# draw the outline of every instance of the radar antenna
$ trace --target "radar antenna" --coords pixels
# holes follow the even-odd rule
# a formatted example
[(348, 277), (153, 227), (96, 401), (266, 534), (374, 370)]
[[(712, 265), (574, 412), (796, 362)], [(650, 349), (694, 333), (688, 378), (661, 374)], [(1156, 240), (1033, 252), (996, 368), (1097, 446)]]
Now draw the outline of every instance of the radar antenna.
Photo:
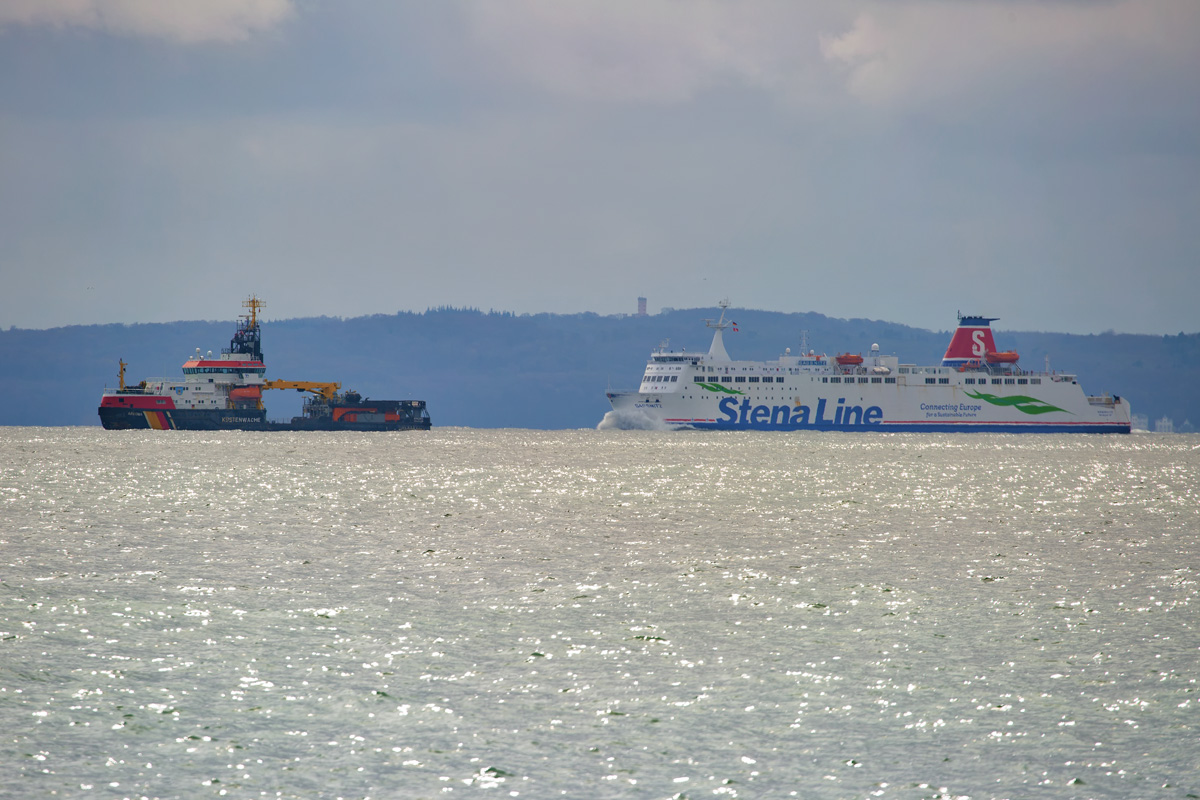
[(729, 299), (724, 299), (719, 302), (719, 306), (721, 310), (720, 318), (715, 322), (711, 319), (705, 319), (706, 327), (713, 329), (722, 331), (731, 325), (724, 321), (725, 313), (730, 304)]
[(257, 310), (265, 306), (265, 302), (252, 295), (250, 298), (242, 302), (243, 307), (251, 309), (248, 316), (249, 322), (249, 328), (254, 329), (257, 325)]

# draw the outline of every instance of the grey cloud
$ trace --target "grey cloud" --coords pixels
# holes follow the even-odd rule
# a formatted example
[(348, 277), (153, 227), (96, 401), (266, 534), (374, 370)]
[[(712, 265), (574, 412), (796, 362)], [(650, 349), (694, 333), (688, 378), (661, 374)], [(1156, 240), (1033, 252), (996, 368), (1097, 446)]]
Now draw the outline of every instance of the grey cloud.
[(6, 0), (0, 7), (0, 28), (17, 25), (84, 28), (117, 35), (167, 39), (187, 43), (215, 41), (240, 41), (274, 27), (290, 17), (294, 11), (292, 0), (203, 0), (199, 2), (164, 2), (160, 0)]

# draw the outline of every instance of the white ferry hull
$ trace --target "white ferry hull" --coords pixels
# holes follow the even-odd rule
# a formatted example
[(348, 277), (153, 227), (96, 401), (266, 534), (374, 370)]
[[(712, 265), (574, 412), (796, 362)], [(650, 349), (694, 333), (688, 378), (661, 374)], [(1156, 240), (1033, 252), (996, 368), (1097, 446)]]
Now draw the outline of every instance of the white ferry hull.
[(697, 389), (683, 394), (659, 396), (636, 393), (610, 393), (609, 398), (616, 414), (634, 422), (644, 416), (648, 427), (705, 429), (710, 430), (950, 432), (961, 431), (1067, 433), (1128, 433), (1131, 427), (1129, 405), (1118, 398), (1109, 405), (1091, 405), (1077, 384), (1039, 388), (1036, 394), (993, 395), (990, 400), (968, 394), (965, 387), (912, 387), (899, 384), (882, 389), (868, 385), (850, 392), (799, 390), (790, 398), (774, 394), (748, 394), (740, 396), (702, 396)]
[[(638, 392), (609, 392), (613, 412), (610, 422), (617, 427), (683, 428), (704, 430), (949, 432), (1050, 433), (1130, 433), (1131, 407), (1120, 397), (1086, 395), (1073, 375), (1023, 370), (1016, 366), (1017, 353), (995, 354), (993, 345), (986, 318), (964, 318), (941, 366), (901, 365), (896, 357), (879, 355), (875, 346), (870, 356), (787, 355), (768, 363), (730, 360), (720, 339), (724, 316), (717, 324), (712, 347), (708, 354), (654, 352)], [(996, 357), (997, 364), (985, 363), (986, 354)], [(975, 345), (979, 352), (954, 352)]]

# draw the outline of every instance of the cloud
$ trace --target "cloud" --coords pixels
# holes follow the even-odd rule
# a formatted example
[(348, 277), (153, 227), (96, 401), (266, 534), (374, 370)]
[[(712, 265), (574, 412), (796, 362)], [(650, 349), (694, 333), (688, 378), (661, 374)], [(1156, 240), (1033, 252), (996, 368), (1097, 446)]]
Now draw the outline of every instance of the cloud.
[(276, 26), (294, 13), (293, 0), (5, 0), (0, 6), (0, 29), (15, 25), (86, 28), (117, 35), (165, 39), (185, 43), (241, 41)]
[(1064, 2), (922, 2), (868, 4), (847, 31), (821, 37), (821, 51), (829, 66), (839, 72), (849, 93), (865, 104), (880, 107), (927, 104), (987, 91), (1005, 91), (1019, 86), (1041, 92), (1053, 87), (1068, 93), (1105, 88), (1097, 85), (1112, 80), (1113, 64), (1131, 72), (1164, 76), (1186, 68), (1192, 76), (1200, 66), (1200, 48), (1196, 44), (1200, 21), (1200, 5), (1191, 0), (1128, 0), (1078, 3)]
[(731, 3), (708, 0), (653, 0), (649, 2), (559, 3), (536, 0), (513, 0), (509, 2), (470, 4), (466, 17), (473, 39), (494, 65), (515, 79), (556, 95), (587, 100), (646, 102), (681, 102), (711, 88), (731, 84), (784, 91), (820, 63), (819, 34), (830, 15), (841, 21), (844, 12), (828, 6), (779, 2)]
[(827, 110), (854, 105), (886, 112), (934, 109), (937, 113), (1006, 121), (1029, 101), (1053, 117), (1069, 117), (1078, 106), (1102, 110), (1121, 102), (1144, 103), (1146, 98), (1174, 92), (1182, 106), (1195, 96), (1193, 75), (1200, 73), (1200, 4), (1192, 0), (1108, 0), (1101, 2), (1018, 0), (890, 0), (848, 4), (827, 1), (730, 3), (716, 0), (654, 0), (562, 3), (536, 0), (465, 4), (461, 10), (471, 43), (471, 65), (478, 58), (494, 80), (566, 100), (679, 105), (716, 89), (753, 90), (783, 106)]

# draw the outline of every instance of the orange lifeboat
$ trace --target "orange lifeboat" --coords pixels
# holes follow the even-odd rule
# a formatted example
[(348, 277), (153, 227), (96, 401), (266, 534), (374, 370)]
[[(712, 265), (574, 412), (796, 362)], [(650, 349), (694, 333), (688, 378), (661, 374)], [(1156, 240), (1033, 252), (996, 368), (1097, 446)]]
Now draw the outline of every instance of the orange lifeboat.
[(863, 359), (862, 355), (845, 353), (836, 357), (837, 363), (841, 366), (855, 366), (863, 364)]
[(230, 392), (230, 399), (237, 401), (260, 400), (262, 396), (260, 388), (256, 386), (246, 386), (232, 389)]
[(985, 356), (986, 361), (991, 364), (1007, 364), (1016, 363), (1019, 359), (1019, 354), (1015, 351), (1004, 351), (1000, 352), (988, 352)]

